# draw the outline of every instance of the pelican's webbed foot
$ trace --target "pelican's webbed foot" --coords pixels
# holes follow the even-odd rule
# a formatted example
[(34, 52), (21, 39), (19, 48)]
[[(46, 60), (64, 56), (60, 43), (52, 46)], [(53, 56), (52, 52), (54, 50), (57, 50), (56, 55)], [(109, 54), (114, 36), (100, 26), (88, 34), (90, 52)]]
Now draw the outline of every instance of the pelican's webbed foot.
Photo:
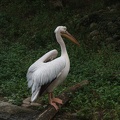
[(49, 104), (51, 104), (57, 111), (59, 108), (56, 103), (61, 104), (63, 104), (62, 100), (58, 98), (54, 98), (53, 95), (53, 93), (49, 93)]

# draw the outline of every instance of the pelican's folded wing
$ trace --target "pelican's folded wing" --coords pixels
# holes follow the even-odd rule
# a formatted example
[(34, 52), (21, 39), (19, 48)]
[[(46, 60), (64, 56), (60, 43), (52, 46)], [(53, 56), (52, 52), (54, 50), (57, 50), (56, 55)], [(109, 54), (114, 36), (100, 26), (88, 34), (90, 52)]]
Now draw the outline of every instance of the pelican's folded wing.
[(46, 84), (53, 82), (51, 81), (58, 77), (59, 74), (60, 76), (60, 74), (65, 67), (66, 63), (64, 57), (60, 57), (56, 59), (55, 59), (52, 61), (46, 63), (42, 63), (42, 62), (37, 65), (30, 67), (28, 71), (27, 76), (28, 86), (32, 88), (32, 94), (31, 101), (34, 101), (37, 97), (40, 91), (41, 87), (42, 86)]

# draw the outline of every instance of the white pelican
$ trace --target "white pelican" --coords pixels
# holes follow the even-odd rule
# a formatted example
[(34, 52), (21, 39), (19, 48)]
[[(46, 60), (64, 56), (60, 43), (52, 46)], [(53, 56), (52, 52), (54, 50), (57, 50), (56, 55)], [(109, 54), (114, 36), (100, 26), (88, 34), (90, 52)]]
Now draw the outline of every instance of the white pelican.
[[(57, 58), (56, 57), (58, 53), (56, 49), (52, 50), (44, 55), (40, 58), (34, 63), (29, 67), (27, 74), (28, 87), (31, 88), (32, 95), (31, 98), (31, 102), (35, 101), (39, 95), (40, 96), (44, 94), (44, 93), (48, 93), (49, 95), (49, 104), (51, 104), (57, 111), (58, 109), (58, 105), (57, 107), (56, 103), (61, 104), (62, 104), (62, 100), (53, 96), (53, 92), (54, 88), (56, 88), (59, 84), (63, 82), (67, 76), (70, 68), (70, 63), (68, 55), (65, 44), (61, 36), (61, 35), (70, 39), (70, 40), (78, 45), (80, 45), (79, 44), (75, 38), (69, 33), (67, 32), (67, 28), (64, 26), (58, 26), (55, 30), (54, 32), (58, 43), (60, 44), (61, 50), (61, 56)], [(54, 59), (55, 58), (57, 59)]]

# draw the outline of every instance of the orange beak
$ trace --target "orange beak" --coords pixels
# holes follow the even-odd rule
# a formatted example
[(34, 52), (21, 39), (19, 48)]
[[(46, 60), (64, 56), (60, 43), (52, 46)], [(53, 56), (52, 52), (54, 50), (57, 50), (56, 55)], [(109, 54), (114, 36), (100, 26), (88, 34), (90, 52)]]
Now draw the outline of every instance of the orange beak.
[(74, 43), (78, 45), (79, 47), (80, 45), (76, 39), (68, 32), (67, 31), (63, 33), (62, 31), (61, 35), (67, 38), (73, 42)]

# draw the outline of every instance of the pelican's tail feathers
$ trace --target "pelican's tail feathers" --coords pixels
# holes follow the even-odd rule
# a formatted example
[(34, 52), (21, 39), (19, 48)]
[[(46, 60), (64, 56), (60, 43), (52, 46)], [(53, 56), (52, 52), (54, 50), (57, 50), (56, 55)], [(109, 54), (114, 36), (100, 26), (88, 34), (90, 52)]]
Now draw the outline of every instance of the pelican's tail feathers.
[(36, 91), (32, 93), (31, 100), (31, 102), (35, 101), (37, 98), (39, 94), (40, 90), (39, 89), (37, 90)]

